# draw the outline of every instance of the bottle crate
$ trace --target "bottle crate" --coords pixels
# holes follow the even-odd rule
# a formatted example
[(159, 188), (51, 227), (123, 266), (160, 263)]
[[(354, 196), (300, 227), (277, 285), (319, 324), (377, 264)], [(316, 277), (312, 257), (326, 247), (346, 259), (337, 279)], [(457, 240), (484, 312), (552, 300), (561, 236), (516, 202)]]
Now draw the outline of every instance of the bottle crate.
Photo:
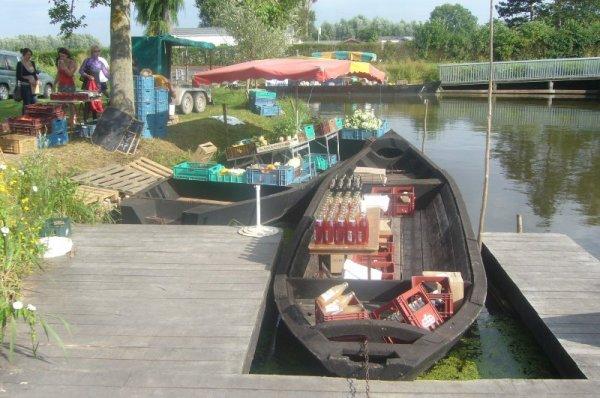
[[(414, 326), (430, 330), (433, 330), (444, 322), (444, 321), (420, 284), (399, 295), (393, 300), (373, 311), (373, 315), (375, 319), (380, 319), (395, 320), (408, 323)], [(423, 304), (418, 307), (411, 306), (410, 303), (414, 303), (418, 301)]]
[[(372, 319), (370, 311), (366, 310), (362, 312), (350, 314), (326, 314), (321, 306), (317, 300), (315, 300), (315, 320), (317, 324), (319, 323), (335, 321), (354, 320)], [(354, 296), (348, 305), (361, 305), (360, 301)]]
[[(412, 215), (414, 213), (416, 201), (414, 186), (372, 186), (371, 193), (387, 195), (390, 197), (390, 204), (388, 210), (383, 214), (387, 216)], [(409, 197), (409, 203), (404, 203), (400, 197), (404, 195)]]
[(152, 76), (145, 76), (135, 75), (134, 78), (134, 88), (137, 90), (144, 90), (148, 89), (153, 90), (155, 86), (154, 85), (154, 77)]
[[(441, 317), (445, 320), (451, 317), (454, 312), (454, 303), (449, 278), (445, 276), (413, 276), (411, 279), (412, 288), (423, 284), (424, 290), (429, 298), (433, 303)], [(438, 284), (442, 287), (438, 294), (431, 291), (431, 284)]]

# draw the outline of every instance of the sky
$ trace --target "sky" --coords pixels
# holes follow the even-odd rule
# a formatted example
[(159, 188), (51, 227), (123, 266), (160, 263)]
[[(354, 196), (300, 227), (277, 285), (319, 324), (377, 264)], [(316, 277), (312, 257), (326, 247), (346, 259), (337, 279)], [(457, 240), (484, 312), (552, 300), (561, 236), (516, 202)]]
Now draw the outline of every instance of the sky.
[[(381, 17), (395, 21), (403, 20), (408, 21), (426, 21), (434, 7), (446, 3), (458, 3), (469, 9), (477, 17), (481, 23), (487, 20), (489, 2), (482, 0), (351, 0), (318, 0), (313, 6), (316, 13), (317, 26), (325, 21), (334, 22), (342, 18), (351, 18), (357, 15), (363, 15), (370, 18)], [(48, 11), (48, 0), (0, 0), (0, 15), (4, 16), (0, 25), (0, 37), (10, 37), (22, 34), (47, 35), (58, 35), (58, 27), (49, 24)], [(109, 11), (107, 7), (89, 9), (89, 0), (76, 0), (78, 12), (86, 15), (87, 26), (76, 33), (88, 33), (97, 37), (106, 46), (109, 42)], [(185, 6), (179, 16), (179, 27), (195, 27), (198, 23), (198, 15), (194, 0), (185, 0)], [(144, 30), (134, 22), (132, 29), (132, 35), (141, 34)]]

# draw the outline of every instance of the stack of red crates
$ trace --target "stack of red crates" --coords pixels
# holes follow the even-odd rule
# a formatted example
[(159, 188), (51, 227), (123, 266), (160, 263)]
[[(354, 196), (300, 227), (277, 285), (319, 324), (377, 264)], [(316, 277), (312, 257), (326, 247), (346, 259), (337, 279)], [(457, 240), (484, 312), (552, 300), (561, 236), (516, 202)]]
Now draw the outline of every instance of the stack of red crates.
[(51, 123), (55, 118), (52, 116), (35, 116), (23, 115), (18, 117), (8, 118), (7, 120), (11, 132), (18, 134), (33, 135), (33, 136), (50, 132), (51, 127)]
[(413, 276), (411, 282), (413, 288), (420, 285), (430, 283), (439, 283), (442, 288), (440, 293), (431, 293), (424, 289), (429, 299), (433, 302), (436, 309), (442, 318), (445, 320), (451, 317), (454, 312), (453, 301), (449, 278), (445, 276)]
[[(414, 186), (373, 186), (371, 192), (372, 193), (387, 195), (390, 197), (390, 204), (387, 212), (383, 213), (387, 216), (412, 215), (415, 209), (415, 193)], [(409, 200), (408, 204), (402, 201), (402, 196), (407, 196)]]
[(395, 279), (394, 247), (393, 236), (385, 237), (385, 242), (380, 242), (378, 254), (357, 254), (352, 257), (352, 261), (368, 267), (380, 270), (383, 274), (381, 279), (387, 280), (391, 280)]

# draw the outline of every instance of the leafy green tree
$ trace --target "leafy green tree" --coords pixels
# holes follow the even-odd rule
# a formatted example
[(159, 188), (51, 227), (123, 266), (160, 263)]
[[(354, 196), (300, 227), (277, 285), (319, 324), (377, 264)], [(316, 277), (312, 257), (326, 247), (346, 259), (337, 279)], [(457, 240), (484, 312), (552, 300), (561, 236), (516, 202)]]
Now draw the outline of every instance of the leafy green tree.
[(589, 23), (600, 21), (600, 0), (555, 0), (546, 4), (542, 12), (542, 15), (557, 27), (561, 27), (565, 21), (571, 20), (582, 21)]
[(214, 17), (213, 22), (226, 29), (234, 38), (237, 44), (237, 53), (238, 61), (246, 61), (254, 59), (260, 59), (283, 56), (289, 44), (284, 29), (267, 24), (260, 15), (256, 13), (254, 8), (245, 3), (234, 0), (221, 0), (219, 11)]
[[(235, 5), (251, 9), (262, 22), (276, 28), (283, 28), (293, 23), (297, 16), (298, 8), (305, 7), (305, 2), (311, 0), (235, 0)], [(224, 2), (220, 0), (196, 0), (196, 6), (199, 10), (200, 26), (217, 26), (219, 17), (222, 12)]]
[(505, 21), (508, 26), (517, 26), (523, 23), (536, 19), (544, 6), (544, 0), (506, 0), (504, 1), (500, 1), (496, 8), (499, 16)]
[(145, 34), (151, 36), (165, 34), (169, 33), (173, 24), (177, 24), (177, 15), (184, 5), (184, 0), (135, 0), (135, 7), (137, 12), (136, 21), (146, 27)]
[(430, 15), (430, 21), (436, 20), (444, 24), (449, 30), (458, 31), (464, 31), (471, 32), (477, 25), (477, 18), (466, 8), (458, 4), (443, 4), (445, 5), (438, 6), (434, 8)]

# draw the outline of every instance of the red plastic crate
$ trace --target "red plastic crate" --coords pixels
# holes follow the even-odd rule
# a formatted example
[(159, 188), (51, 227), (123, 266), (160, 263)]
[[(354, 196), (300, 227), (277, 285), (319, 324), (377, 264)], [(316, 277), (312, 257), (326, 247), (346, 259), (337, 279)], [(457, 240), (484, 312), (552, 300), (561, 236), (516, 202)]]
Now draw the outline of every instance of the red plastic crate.
[(89, 101), (90, 97), (88, 93), (86, 92), (82, 92), (84, 93), (52, 93), (50, 98), (52, 99), (50, 100), (69, 101)]
[[(373, 311), (373, 315), (375, 319), (386, 319), (403, 321), (412, 325), (425, 329), (432, 330), (443, 323), (443, 320), (423, 289), (420, 283), (419, 285), (398, 296), (388, 303)], [(419, 297), (424, 305), (414, 311), (408, 304)]]
[[(321, 323), (326, 322), (348, 320), (354, 320), (371, 319), (371, 313), (366, 310), (362, 312), (358, 313), (348, 314), (342, 314), (326, 315), (316, 299), (315, 302), (315, 317), (316, 323)], [(359, 305), (360, 303), (355, 295), (348, 305)]]
[(31, 135), (35, 135), (49, 132), (51, 122), (54, 118), (51, 116), (34, 116), (24, 115), (19, 117), (8, 118), (7, 121), (9, 125), (10, 131), (13, 133)]
[(429, 298), (433, 303), (441, 317), (445, 320), (451, 317), (454, 312), (454, 306), (449, 278), (444, 276), (412, 276), (411, 281), (412, 287), (428, 283), (439, 283), (442, 288), (440, 293), (429, 293), (424, 287), (424, 290)]
[(25, 115), (32, 116), (60, 118), (65, 118), (65, 113), (61, 105), (55, 105), (41, 104), (35, 103), (37, 104), (30, 104), (25, 107)]
[[(388, 209), (384, 214), (388, 216), (409, 215), (413, 215), (415, 208), (415, 195), (414, 186), (373, 186), (371, 192), (371, 193), (375, 193), (387, 195), (390, 197), (390, 205)], [(401, 201), (401, 195), (407, 195), (410, 200), (408, 204)]]

